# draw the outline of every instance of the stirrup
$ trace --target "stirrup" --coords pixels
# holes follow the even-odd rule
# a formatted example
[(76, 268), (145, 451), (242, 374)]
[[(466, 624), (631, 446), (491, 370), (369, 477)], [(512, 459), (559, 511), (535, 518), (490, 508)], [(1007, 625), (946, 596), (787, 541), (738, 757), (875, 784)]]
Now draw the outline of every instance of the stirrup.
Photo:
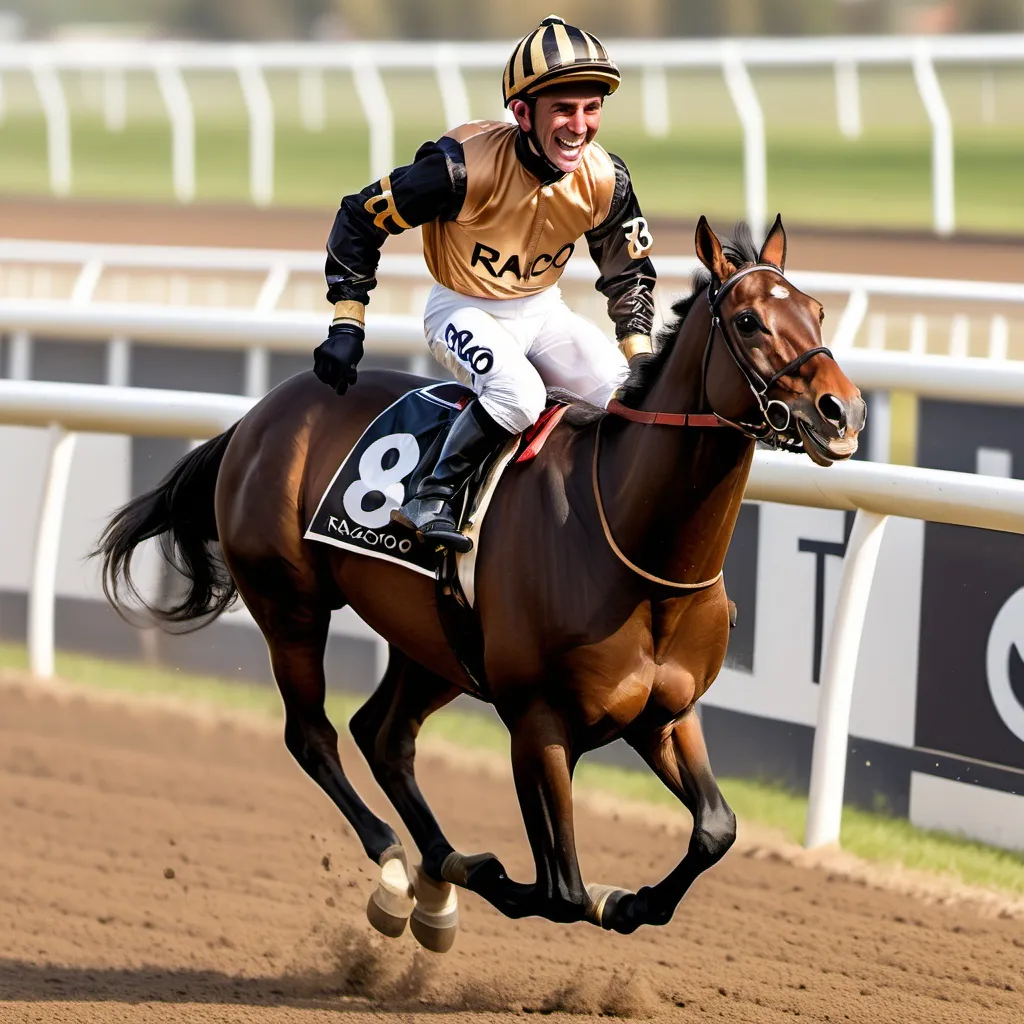
[(414, 497), (403, 506), (391, 511), (391, 520), (415, 531), (419, 539), (427, 543), (442, 545), (458, 553), (464, 553), (472, 550), (473, 542), (459, 531), (452, 515), (449, 501), (441, 498), (420, 498)]
[(444, 546), (457, 553), (467, 553), (473, 549), (473, 541), (455, 528), (444, 525), (433, 527), (429, 523), (418, 533), (425, 542), (439, 544)]

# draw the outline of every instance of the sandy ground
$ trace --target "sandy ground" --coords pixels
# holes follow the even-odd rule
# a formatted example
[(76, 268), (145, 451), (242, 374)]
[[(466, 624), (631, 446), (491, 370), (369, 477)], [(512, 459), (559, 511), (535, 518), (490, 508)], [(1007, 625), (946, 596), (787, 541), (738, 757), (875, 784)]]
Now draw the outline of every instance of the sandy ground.
[[(0, 198), (0, 237), (76, 241), (323, 250), (335, 210), (257, 209), (247, 205), (199, 204), (178, 207), (153, 203)], [(942, 241), (924, 232), (881, 233), (825, 230), (790, 224), (787, 228), (791, 266), (797, 269), (1004, 281), (1024, 281), (1024, 247), (1018, 239), (965, 237)], [(692, 255), (695, 218), (669, 221), (652, 218), (656, 254)], [(387, 252), (419, 251), (419, 229), (388, 239)], [(728, 235), (731, 223), (715, 223), (716, 230)]]
[[(808, 868), (749, 839), (699, 882), (669, 926), (621, 938), (588, 926), (506, 920), (472, 894), (462, 897), (462, 927), (454, 950), (444, 957), (421, 952), (408, 932), (399, 940), (381, 940), (368, 927), (363, 910), (376, 874), (327, 800), (289, 759), (275, 726), (31, 690), (8, 677), (0, 697), (0, 1021), (220, 1022), (502, 1020), (537, 1011), (565, 1020), (600, 1014), (677, 1021), (711, 1020), (765, 1024), (793, 1020), (871, 1022), (1018, 1022), (1024, 1018), (1024, 920), (994, 905), (936, 904), (850, 880), (848, 872)], [(516, 877), (530, 877), (530, 860), (510, 781), (499, 773), (464, 769), (434, 755), (421, 757), (421, 781), (450, 837), (464, 850), (495, 849)], [(663, 875), (686, 847), (681, 817), (619, 818), (613, 808), (579, 810), (578, 840), (586, 878), (635, 887)], [(394, 821), (350, 744), (342, 756), (357, 788)]]

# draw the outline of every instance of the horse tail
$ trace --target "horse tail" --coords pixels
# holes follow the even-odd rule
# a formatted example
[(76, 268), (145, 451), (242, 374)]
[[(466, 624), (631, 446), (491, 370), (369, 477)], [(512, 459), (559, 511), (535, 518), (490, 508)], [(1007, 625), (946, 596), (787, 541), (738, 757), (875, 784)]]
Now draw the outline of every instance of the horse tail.
[[(166, 627), (195, 623), (173, 632), (188, 632), (212, 622), (234, 602), (238, 591), (219, 552), (210, 546), (218, 540), (214, 506), (214, 491), (223, 456), (237, 424), (186, 454), (154, 489), (130, 501), (112, 516), (91, 556), (102, 556), (102, 585), (105, 596), (124, 619), (132, 603), (142, 607)], [(145, 540), (158, 538), (163, 561), (179, 572), (188, 584), (181, 598), (165, 597), (168, 607), (149, 603), (139, 592), (132, 577), (131, 563), (136, 547)]]

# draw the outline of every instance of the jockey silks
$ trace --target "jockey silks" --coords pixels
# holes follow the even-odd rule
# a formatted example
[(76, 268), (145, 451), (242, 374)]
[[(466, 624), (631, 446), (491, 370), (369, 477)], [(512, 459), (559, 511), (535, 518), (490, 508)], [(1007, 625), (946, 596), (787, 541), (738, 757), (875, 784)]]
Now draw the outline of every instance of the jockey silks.
[(380, 249), (387, 236), (423, 224), (424, 255), (430, 273), (439, 284), (463, 295), (483, 299), (518, 299), (537, 293), (557, 283), (580, 238), (584, 237), (601, 274), (596, 286), (608, 299), (608, 311), (619, 339), (632, 334), (650, 335), (653, 322), (653, 289), (656, 275), (649, 254), (653, 241), (635, 196), (625, 164), (592, 141), (576, 171), (556, 176), (548, 163), (537, 155), (516, 125), (483, 121), (464, 125), (421, 147), (412, 162), (342, 201), (329, 238), (326, 271), (329, 302), (351, 300), (366, 303), (374, 285)]

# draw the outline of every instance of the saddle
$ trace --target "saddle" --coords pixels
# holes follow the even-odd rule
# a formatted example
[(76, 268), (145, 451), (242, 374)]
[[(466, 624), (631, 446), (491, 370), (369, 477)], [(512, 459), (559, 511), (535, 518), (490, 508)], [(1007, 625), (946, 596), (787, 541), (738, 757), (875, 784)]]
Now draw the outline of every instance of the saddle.
[(511, 465), (522, 464), (535, 458), (569, 406), (567, 396), (549, 396), (549, 404), (533, 426), (513, 439), (478, 470), (460, 496), (456, 512), (458, 529), (473, 540), (473, 548), (467, 553), (458, 554), (439, 547), (436, 591), (438, 611), (447, 640), (474, 687), (477, 696), (488, 700), (483, 654), (483, 636), (475, 609), (475, 567), (481, 527), (491, 499), (506, 469)]
[[(480, 695), (484, 694), (482, 639), (473, 608), (476, 543), (473, 551), (453, 558), (444, 548), (436, 549), (419, 542), (411, 530), (390, 520), (391, 509), (399, 507), (433, 469), (452, 424), (474, 393), (456, 382), (440, 382), (405, 394), (376, 417), (344, 459), (325, 490), (303, 537), (395, 563), (437, 580), (438, 607), (447, 637)], [(476, 540), (491, 497), (507, 465), (534, 459), (575, 396), (552, 392), (548, 406), (535, 425), (482, 465), (458, 498), (456, 509), (458, 527)]]

